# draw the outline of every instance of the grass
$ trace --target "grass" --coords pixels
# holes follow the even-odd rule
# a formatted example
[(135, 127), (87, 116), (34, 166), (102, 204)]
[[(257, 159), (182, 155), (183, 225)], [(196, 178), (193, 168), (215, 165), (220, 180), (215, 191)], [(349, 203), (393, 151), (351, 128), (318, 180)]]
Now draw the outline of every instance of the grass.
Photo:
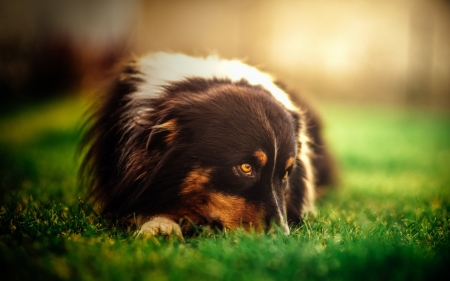
[(73, 97), (7, 111), (0, 115), (0, 268), (2, 280), (281, 280), (430, 280), (447, 278), (450, 259), (450, 113), (426, 110), (347, 105), (323, 105), (319, 107), (325, 118), (327, 137), (338, 159), (341, 172), (341, 187), (330, 193), (318, 203), (318, 215), (307, 219), (303, 226), (293, 230), (288, 237), (276, 233), (258, 234), (238, 231), (234, 233), (206, 233), (181, 243), (174, 239), (155, 238), (147, 240), (139, 239), (99, 216), (84, 202), (78, 199), (84, 195), (77, 189), (76, 178), (79, 161), (74, 155), (79, 137), (77, 129), (83, 112), (86, 107), (82, 99)]

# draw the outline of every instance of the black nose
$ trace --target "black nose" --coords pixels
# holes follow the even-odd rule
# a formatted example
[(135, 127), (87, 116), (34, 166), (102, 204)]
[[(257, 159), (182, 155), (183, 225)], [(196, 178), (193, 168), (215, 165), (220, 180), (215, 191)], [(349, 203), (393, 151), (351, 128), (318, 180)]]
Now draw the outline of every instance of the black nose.
[(282, 219), (277, 219), (277, 217), (275, 216), (266, 216), (265, 221), (266, 225), (265, 230), (267, 232), (274, 229), (274, 228), (278, 228), (283, 231), (283, 232), (285, 235), (289, 235), (290, 233), (290, 231), (285, 217), (284, 215)]

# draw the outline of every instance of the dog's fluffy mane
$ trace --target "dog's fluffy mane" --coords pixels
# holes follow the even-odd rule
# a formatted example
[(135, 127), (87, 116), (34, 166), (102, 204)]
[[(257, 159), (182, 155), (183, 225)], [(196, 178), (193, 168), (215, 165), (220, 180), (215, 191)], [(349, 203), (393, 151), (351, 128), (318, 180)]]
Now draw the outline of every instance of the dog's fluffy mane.
[[(295, 105), (290, 98), (299, 98), (288, 94), (286, 90), (276, 82), (272, 76), (237, 60), (225, 60), (215, 56), (196, 58), (180, 54), (157, 53), (140, 59), (135, 59), (124, 66), (106, 91), (106, 96), (101, 99), (99, 105), (87, 123), (87, 130), (82, 143), (86, 151), (82, 167), (82, 177), (90, 189), (90, 194), (95, 202), (99, 203), (105, 212), (113, 213), (126, 218), (145, 210), (156, 213), (175, 199), (167, 186), (179, 184), (176, 178), (172, 180), (169, 174), (165, 179), (165, 183), (153, 182), (156, 174), (163, 174), (168, 161), (174, 161), (179, 150), (169, 147), (161, 147), (162, 140), (176, 142), (176, 124), (170, 122), (171, 111), (177, 106), (175, 101), (170, 101), (170, 93), (175, 91), (196, 92), (208, 89), (212, 85), (232, 83), (241, 87), (258, 88), (271, 94), (299, 123), (297, 134), (299, 152), (297, 161), (301, 162), (303, 169), (301, 176), (304, 186), (300, 211), (297, 215), (301, 217), (305, 212), (314, 211), (315, 186), (330, 183), (332, 179), (331, 164), (321, 159), (328, 156), (319, 133), (320, 123), (314, 111), (301, 100)], [(174, 166), (184, 164), (174, 162)]]

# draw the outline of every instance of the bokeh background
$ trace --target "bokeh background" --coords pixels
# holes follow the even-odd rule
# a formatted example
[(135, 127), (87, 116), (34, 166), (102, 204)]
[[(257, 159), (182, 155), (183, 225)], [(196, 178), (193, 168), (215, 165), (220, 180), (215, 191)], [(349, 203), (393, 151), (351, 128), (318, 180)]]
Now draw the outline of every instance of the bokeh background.
[[(266, 0), (179, 0), (175, 1), (115, 0), (0, 0), (0, 280), (347, 280), (417, 280), (448, 280), (450, 258), (450, 0)], [(216, 53), (226, 58), (238, 58), (271, 73), (311, 101), (323, 117), (325, 137), (336, 160), (339, 184), (318, 201), (318, 216), (306, 220), (303, 226), (292, 229), (290, 237), (252, 234), (201, 236), (180, 244), (175, 240), (160, 238), (143, 241), (93, 209), (89, 201), (83, 201), (86, 187), (78, 183), (77, 172), (82, 158), (76, 153), (81, 135), (80, 128), (85, 111), (116, 64), (130, 56), (138, 56), (153, 51), (171, 51), (197, 55)]]
[(179, 1), (63, 0), (0, 0), (0, 94), (3, 105), (32, 101), (64, 94), (93, 93), (115, 63), (131, 55), (140, 55), (153, 51), (178, 51), (193, 55), (217, 53), (226, 58), (238, 58), (273, 74), (310, 99), (343, 102), (363, 102), (450, 108), (450, 1), (439, 0), (341, 1), (292, 1), (287, 0), (267, 1), (244, 0), (211, 1), (203, 0)]

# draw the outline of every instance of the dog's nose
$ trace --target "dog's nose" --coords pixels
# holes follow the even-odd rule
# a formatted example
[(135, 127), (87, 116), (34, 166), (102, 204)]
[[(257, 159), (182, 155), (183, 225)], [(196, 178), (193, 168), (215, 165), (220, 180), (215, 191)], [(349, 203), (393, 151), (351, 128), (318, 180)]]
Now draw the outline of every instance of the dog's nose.
[(286, 205), (283, 194), (282, 195), (281, 189), (276, 188), (271, 185), (272, 197), (270, 201), (266, 202), (265, 208), (266, 214), (266, 222), (269, 229), (273, 223), (277, 225), (284, 233), (284, 234), (289, 235), (290, 231), (288, 226), (286, 210)]
[(283, 231), (285, 235), (289, 235), (290, 234), (290, 230), (287, 222), (285, 218), (284, 216), (283, 221), (279, 222), (278, 225)]
[(269, 231), (275, 227), (280, 228), (278, 229), (282, 230), (285, 235), (289, 235), (290, 234), (290, 230), (287, 222), (284, 218), (280, 221), (279, 219), (278, 221), (272, 216), (266, 218), (266, 223), (267, 227), (266, 230)]
[(289, 227), (288, 227), (287, 223), (284, 223), (283, 228), (282, 226), (285, 235), (289, 235), (290, 233)]

